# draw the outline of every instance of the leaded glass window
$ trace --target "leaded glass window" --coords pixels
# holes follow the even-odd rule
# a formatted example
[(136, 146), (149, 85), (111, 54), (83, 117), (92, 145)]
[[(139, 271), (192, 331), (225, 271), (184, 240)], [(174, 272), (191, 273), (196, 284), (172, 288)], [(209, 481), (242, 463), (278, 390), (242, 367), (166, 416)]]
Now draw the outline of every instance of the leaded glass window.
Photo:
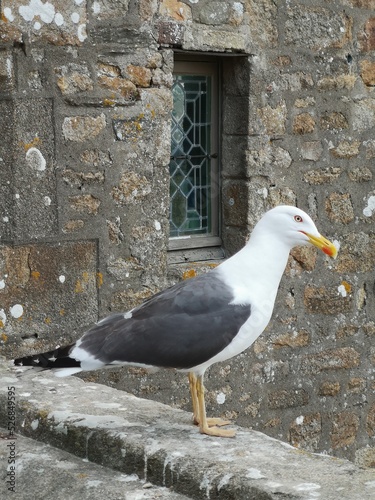
[(172, 116), (171, 143), (170, 176), (170, 234), (171, 238), (217, 235), (218, 205), (213, 195), (217, 182), (217, 157), (216, 146), (214, 137), (217, 129), (217, 124), (212, 122), (215, 115), (212, 108), (214, 103), (216, 81), (212, 72), (212, 65), (201, 65), (201, 69), (207, 69), (201, 74), (176, 72), (174, 76), (173, 93), (174, 106)]

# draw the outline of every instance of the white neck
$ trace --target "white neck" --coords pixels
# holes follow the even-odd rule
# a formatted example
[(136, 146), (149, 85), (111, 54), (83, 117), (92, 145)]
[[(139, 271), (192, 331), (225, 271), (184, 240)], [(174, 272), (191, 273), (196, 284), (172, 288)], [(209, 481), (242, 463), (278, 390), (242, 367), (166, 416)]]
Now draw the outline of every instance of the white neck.
[(290, 247), (278, 238), (273, 237), (268, 231), (266, 235), (262, 230), (254, 231), (249, 242), (242, 250), (219, 266), (218, 270), (228, 285), (232, 286), (234, 293), (237, 298), (236, 302), (264, 304), (264, 306), (271, 315), (279, 284), (287, 263)]

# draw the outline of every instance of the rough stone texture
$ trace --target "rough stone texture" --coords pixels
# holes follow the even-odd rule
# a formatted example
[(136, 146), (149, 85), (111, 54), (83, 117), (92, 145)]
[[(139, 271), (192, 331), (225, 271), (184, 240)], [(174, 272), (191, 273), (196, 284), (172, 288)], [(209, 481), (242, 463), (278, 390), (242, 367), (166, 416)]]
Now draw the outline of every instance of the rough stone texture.
[[(156, 486), (139, 478), (137, 474), (125, 474), (114, 470), (103, 465), (98, 465), (57, 448), (17, 434), (16, 439), (17, 458), (15, 462), (16, 471), (14, 488), (11, 482), (13, 476), (6, 476), (6, 467), (0, 472), (4, 478), (0, 490), (3, 497), (10, 497), (16, 500), (21, 500), (27, 497), (40, 498), (42, 491), (44, 498), (52, 498), (56, 500), (65, 500), (69, 498), (78, 498), (84, 500), (91, 500), (93, 495), (112, 500), (120, 499), (129, 500), (186, 500), (190, 497), (176, 493), (172, 489), (161, 486)], [(7, 464), (13, 440), (4, 438), (0, 442), (0, 465)], [(0, 436), (9, 437), (7, 430), (0, 428)]]
[[(364, 470), (345, 460), (300, 451), (287, 444), (252, 430), (236, 428), (237, 433), (234, 439), (215, 438), (200, 434), (191, 421), (191, 414), (155, 402), (138, 399), (131, 395), (110, 388), (83, 382), (75, 378), (61, 380), (47, 372), (27, 373), (19, 378), (3, 365), (0, 369), (0, 374), (3, 384), (0, 390), (0, 426), (5, 428), (4, 437), (11, 437), (8, 428), (12, 411), (16, 416), (15, 431), (23, 435), (14, 439), (2, 439), (0, 445), (0, 474), (5, 477), (7, 459), (12, 451), (7, 445), (13, 443), (16, 453), (15, 498), (24, 498), (22, 488), (30, 470), (30, 460), (33, 465), (32, 476), (27, 485), (28, 496), (32, 492), (36, 481), (39, 487), (45, 483), (44, 496), (64, 479), (62, 486), (52, 496), (63, 499), (61, 490), (70, 497), (89, 498), (88, 491), (96, 496), (105, 490), (105, 497), (118, 498), (119, 482), (123, 489), (121, 498), (201, 499), (205, 498), (271, 500), (282, 499), (307, 500), (319, 496), (327, 500), (361, 500), (374, 496), (375, 488), (372, 470)], [(311, 446), (319, 431), (320, 419), (318, 413), (299, 418), (291, 431), (293, 441), (305, 440)], [(356, 419), (350, 418), (349, 412), (342, 412), (333, 422), (344, 426), (337, 428), (341, 438), (349, 439), (356, 427)], [(14, 392), (16, 401), (11, 406), (8, 402)], [(111, 478), (108, 485), (102, 483), (106, 478)], [(44, 443), (31, 442), (25, 436)], [(141, 491), (142, 482), (148, 488)], [(7, 485), (4, 480), (0, 488)]]
[[(328, 452), (367, 465), (374, 464), (375, 434), (373, 369), (375, 365), (374, 332), (375, 193), (373, 167), (375, 153), (374, 61), (375, 33), (374, 0), (347, 0), (343, 2), (268, 0), (177, 0), (26, 1), (5, 0), (1, 2), (0, 32), (0, 241), (7, 268), (0, 268), (0, 349), (10, 357), (71, 341), (100, 317), (133, 306), (168, 285), (207, 270), (225, 256), (233, 254), (247, 241), (250, 231), (264, 211), (279, 203), (296, 203), (311, 214), (323, 234), (341, 244), (338, 261), (332, 262), (313, 250), (294, 250), (289, 260), (270, 325), (251, 350), (222, 365), (212, 367), (207, 375), (207, 404), (209, 412), (236, 417), (239, 424), (261, 430), (308, 450)], [(168, 253), (168, 228), (171, 89), (175, 59), (190, 59), (221, 63), (220, 113), (222, 118), (219, 157), (221, 161), (220, 214), (222, 246)], [(140, 369), (92, 373), (86, 377), (182, 408), (190, 408), (185, 378), (163, 373), (145, 377)]]

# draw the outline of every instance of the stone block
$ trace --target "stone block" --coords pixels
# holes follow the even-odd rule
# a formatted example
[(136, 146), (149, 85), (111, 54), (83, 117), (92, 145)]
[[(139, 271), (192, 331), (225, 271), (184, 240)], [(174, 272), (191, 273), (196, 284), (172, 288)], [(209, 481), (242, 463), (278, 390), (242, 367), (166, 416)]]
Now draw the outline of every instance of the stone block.
[(328, 167), (324, 169), (311, 170), (305, 173), (303, 177), (305, 181), (311, 185), (332, 184), (340, 177), (342, 173), (342, 169), (338, 167)]
[(96, 117), (88, 116), (73, 116), (64, 118), (62, 128), (62, 132), (65, 140), (75, 142), (84, 142), (88, 140), (93, 139), (99, 135), (103, 131), (106, 126), (106, 119), (103, 113)]
[(348, 446), (354, 443), (356, 438), (359, 427), (359, 416), (352, 412), (347, 411), (343, 411), (333, 416), (332, 424), (331, 437), (331, 444), (334, 449), (341, 448)]
[(54, 71), (56, 76), (56, 83), (63, 95), (68, 95), (80, 92), (85, 92), (93, 90), (93, 82), (87, 65), (83, 64), (69, 63), (68, 65), (56, 67)]
[(289, 442), (296, 447), (313, 452), (318, 448), (318, 445), (321, 438), (322, 428), (322, 418), (320, 413), (315, 413), (311, 414), (303, 415), (297, 417), (292, 423), (289, 428)]
[(11, 197), (12, 211), (8, 216), (13, 229), (13, 238), (18, 241), (24, 241), (30, 239), (49, 237), (57, 233), (57, 214), (54, 160), (54, 139), (53, 110), (52, 101), (48, 99), (23, 99), (14, 101), (13, 114), (6, 113), (4, 117), (10, 118), (10, 122), (5, 128), (11, 127), (13, 139), (13, 147), (4, 153), (2, 165), (11, 163), (11, 173), (7, 181), (11, 183), (13, 193)]
[(119, 184), (112, 189), (112, 196), (116, 203), (120, 205), (127, 204), (145, 203), (145, 197), (151, 193), (152, 186), (145, 176), (142, 176), (130, 171), (122, 174)]
[(340, 75), (334, 76), (329, 76), (321, 78), (317, 83), (317, 88), (322, 91), (330, 91), (349, 90), (353, 90), (357, 78), (355, 74), (344, 74)]
[(288, 44), (309, 48), (316, 51), (327, 49), (328, 47), (337, 48), (343, 47), (352, 39), (352, 19), (343, 13), (320, 7), (311, 7), (300, 5), (298, 7), (288, 8), (286, 12), (287, 16), (285, 24), (285, 42)]
[(331, 113), (326, 112), (320, 119), (320, 125), (323, 130), (338, 130), (347, 129), (349, 125), (347, 119), (343, 113), (339, 112), (329, 112)]
[(375, 62), (374, 62), (367, 60), (363, 60), (360, 64), (360, 74), (364, 84), (369, 87), (371, 87), (375, 86)]
[(348, 175), (351, 181), (356, 182), (368, 182), (372, 180), (373, 176), (371, 171), (370, 168), (363, 166), (364, 167), (360, 167), (352, 168), (354, 169), (348, 171)]
[(365, 23), (363, 31), (361, 31), (358, 37), (360, 46), (360, 50), (364, 52), (369, 52), (375, 49), (375, 17), (369, 17)]
[(352, 272), (357, 273), (365, 273), (373, 270), (373, 264), (375, 261), (375, 235), (371, 233), (369, 234), (360, 231), (353, 233), (348, 233), (342, 237), (341, 245), (338, 259), (335, 265), (335, 268), (338, 273), (348, 273)]
[(320, 384), (318, 394), (323, 397), (331, 396), (332, 397), (337, 395), (340, 391), (340, 383), (336, 381), (335, 382), (329, 381), (325, 381)]
[(286, 389), (284, 390), (279, 390), (270, 392), (268, 396), (268, 405), (270, 409), (282, 409), (293, 408), (307, 405), (309, 401), (309, 396), (306, 390), (302, 389)]
[(293, 132), (294, 134), (303, 135), (311, 133), (315, 130), (315, 120), (313, 116), (311, 114), (307, 113), (302, 113), (294, 117), (293, 124)]
[(89, 194), (81, 195), (70, 196), (69, 199), (70, 207), (76, 211), (83, 214), (96, 215), (98, 212), (101, 201), (93, 195)]
[(56, 0), (52, 3), (38, 1), (21, 4), (16, 0), (6, 0), (2, 5), (2, 13), (6, 22), (2, 22), (0, 36), (3, 41), (22, 41), (21, 33), (28, 33), (30, 38), (31, 42), (38, 42), (42, 41), (58, 45), (81, 45), (87, 37), (86, 31), (87, 17), (87, 1), (68, 3), (64, 0)]
[(2, 321), (3, 325), (0, 331), (6, 335), (7, 339), (1, 350), (11, 356), (18, 354), (55, 347), (59, 343), (67, 343), (77, 329), (88, 326), (97, 320), (98, 311), (97, 296), (97, 247), (94, 241), (89, 242), (61, 242), (53, 244), (37, 244), (10, 246), (0, 246), (0, 275), (4, 280), (4, 286), (0, 291), (0, 301), (5, 317)]
[(286, 104), (283, 100), (277, 107), (266, 106), (257, 110), (258, 115), (262, 122), (268, 135), (281, 135), (285, 134), (286, 130), (286, 126), (287, 110)]
[(128, 11), (129, 4), (129, 0), (95, 0), (95, 2), (91, 8), (92, 14), (94, 19), (100, 20), (116, 20), (120, 17), (125, 18)]
[(307, 141), (302, 144), (302, 145), (300, 149), (300, 153), (303, 160), (313, 161), (315, 162), (319, 160), (323, 152), (323, 149), (321, 141)]
[(325, 209), (328, 216), (331, 221), (346, 224), (350, 222), (354, 219), (354, 211), (351, 199), (351, 195), (348, 193), (341, 194), (337, 193), (331, 193), (327, 198), (325, 204)]
[(344, 297), (339, 293), (338, 288), (332, 287), (321, 287), (309, 285), (305, 287), (304, 296), (304, 302), (306, 310), (310, 313), (316, 313), (328, 315), (333, 315), (351, 311), (353, 302), (351, 294)]
[(332, 147), (331, 153), (334, 157), (339, 158), (349, 159), (358, 156), (359, 152), (360, 141), (356, 140), (350, 141), (344, 140), (340, 141), (336, 147)]
[(191, 6), (178, 0), (160, 0), (159, 12), (160, 16), (170, 18), (180, 22), (190, 20), (191, 22), (192, 18)]
[(352, 122), (354, 131), (362, 132), (368, 130), (372, 130), (375, 126), (375, 99), (371, 98), (367, 98), (355, 102), (352, 111)]
[(249, 192), (249, 185), (247, 182), (230, 180), (232, 181), (224, 181), (222, 190), (223, 204), (223, 212), (225, 223), (226, 225), (237, 226), (247, 226), (247, 212)]
[[(348, 370), (359, 366), (360, 362), (360, 353), (351, 347), (341, 347), (343, 348), (329, 349), (314, 354), (310, 354), (302, 358), (301, 363), (301, 369), (302, 373), (316, 374), (323, 371)], [(335, 392), (337, 388), (333, 388), (333, 392)], [(332, 388), (327, 390), (332, 390)]]
[(280, 335), (273, 340), (272, 343), (276, 348), (284, 348), (282, 347), (296, 348), (308, 346), (310, 343), (310, 337), (309, 333), (305, 330), (297, 331)]

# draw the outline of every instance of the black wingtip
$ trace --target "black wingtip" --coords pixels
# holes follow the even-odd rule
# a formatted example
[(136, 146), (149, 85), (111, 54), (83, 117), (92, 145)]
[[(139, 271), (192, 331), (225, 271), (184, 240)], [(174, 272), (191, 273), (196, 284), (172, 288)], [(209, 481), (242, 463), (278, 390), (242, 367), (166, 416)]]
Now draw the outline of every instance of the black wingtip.
[(80, 367), (80, 362), (68, 356), (75, 344), (72, 344), (50, 351), (29, 356), (18, 358), (13, 361), (16, 366), (32, 366), (41, 368), (46, 369), (59, 368), (63, 368)]

